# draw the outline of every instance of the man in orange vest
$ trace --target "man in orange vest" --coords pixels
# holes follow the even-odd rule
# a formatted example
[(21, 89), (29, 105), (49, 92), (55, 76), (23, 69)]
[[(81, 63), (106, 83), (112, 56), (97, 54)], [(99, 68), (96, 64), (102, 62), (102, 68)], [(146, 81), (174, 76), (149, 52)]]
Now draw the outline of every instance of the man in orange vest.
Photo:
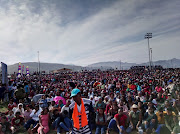
[(73, 129), (72, 133), (75, 134), (92, 134), (91, 130), (90, 117), (90, 112), (94, 112), (94, 109), (93, 109), (91, 100), (83, 98), (81, 98), (81, 91), (78, 89), (76, 88), (71, 91), (71, 97), (73, 98), (74, 102), (73, 101), (69, 107), (69, 113), (71, 118), (72, 116), (73, 122)]

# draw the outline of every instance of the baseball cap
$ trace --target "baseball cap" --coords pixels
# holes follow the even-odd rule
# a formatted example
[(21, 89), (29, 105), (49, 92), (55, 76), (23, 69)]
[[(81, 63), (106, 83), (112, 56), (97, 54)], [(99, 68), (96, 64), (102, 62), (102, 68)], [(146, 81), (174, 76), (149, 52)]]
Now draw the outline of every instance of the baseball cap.
[(71, 93), (71, 97), (75, 96), (80, 92), (82, 92), (78, 89), (76, 88), (72, 90)]

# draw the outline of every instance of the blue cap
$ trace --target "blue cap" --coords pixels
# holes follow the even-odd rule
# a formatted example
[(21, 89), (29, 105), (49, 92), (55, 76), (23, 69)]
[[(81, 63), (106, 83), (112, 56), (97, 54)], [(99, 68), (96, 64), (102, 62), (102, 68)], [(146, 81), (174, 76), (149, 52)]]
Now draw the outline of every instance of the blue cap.
[(172, 83), (174, 81), (170, 80), (168, 81)]
[(82, 92), (78, 89), (76, 88), (72, 90), (71, 93), (71, 97), (75, 96), (80, 92)]

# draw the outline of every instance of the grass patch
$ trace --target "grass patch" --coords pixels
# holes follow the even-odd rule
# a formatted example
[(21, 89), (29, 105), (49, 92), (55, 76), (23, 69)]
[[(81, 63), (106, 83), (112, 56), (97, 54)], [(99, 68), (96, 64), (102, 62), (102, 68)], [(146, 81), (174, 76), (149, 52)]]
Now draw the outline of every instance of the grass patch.
[(3, 112), (1, 113), (6, 112), (8, 111), (7, 105), (8, 107), (8, 102), (1, 102), (0, 105), (0, 112)]

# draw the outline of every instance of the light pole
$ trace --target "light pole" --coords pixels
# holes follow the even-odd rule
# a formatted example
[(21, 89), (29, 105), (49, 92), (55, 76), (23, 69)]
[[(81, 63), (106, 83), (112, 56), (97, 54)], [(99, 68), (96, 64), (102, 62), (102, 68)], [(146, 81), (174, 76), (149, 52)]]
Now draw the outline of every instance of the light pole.
[(149, 39), (152, 38), (152, 33), (146, 33), (145, 38), (146, 39), (148, 39), (148, 47), (149, 59), (150, 71), (151, 69), (151, 63), (150, 52)]
[(118, 70), (121, 70), (121, 59), (120, 62), (120, 69)]
[(153, 64), (152, 55), (152, 48), (150, 48), (151, 61), (151, 65), (153, 68)]
[(40, 64), (39, 55), (39, 51), (37, 51), (38, 55), (38, 72), (40, 75)]

